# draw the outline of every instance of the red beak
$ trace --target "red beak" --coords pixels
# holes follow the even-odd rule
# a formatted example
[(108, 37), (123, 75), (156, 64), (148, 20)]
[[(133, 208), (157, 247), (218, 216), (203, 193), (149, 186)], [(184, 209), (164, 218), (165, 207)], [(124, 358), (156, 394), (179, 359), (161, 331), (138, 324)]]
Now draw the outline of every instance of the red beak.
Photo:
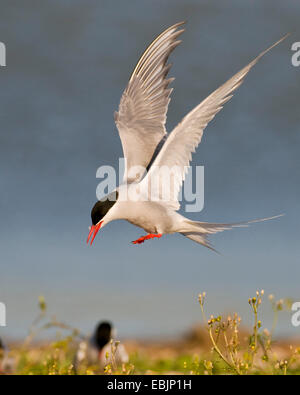
[[(91, 246), (96, 236), (102, 225), (103, 221), (99, 222), (98, 224), (94, 225), (91, 226), (87, 240), (87, 245), (89, 242), (90, 237), (91, 239), (91, 240), (90, 244)], [(91, 237), (92, 235), (92, 239)]]

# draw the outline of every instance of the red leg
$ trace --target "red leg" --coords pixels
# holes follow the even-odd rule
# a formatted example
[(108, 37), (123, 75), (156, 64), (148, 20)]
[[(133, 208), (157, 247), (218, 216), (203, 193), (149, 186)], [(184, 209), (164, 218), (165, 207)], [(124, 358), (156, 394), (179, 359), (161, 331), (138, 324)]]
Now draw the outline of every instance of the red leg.
[(131, 242), (134, 244), (140, 244), (144, 243), (145, 240), (147, 240), (155, 238), (159, 238), (163, 235), (161, 234), (150, 234), (143, 236), (138, 239), (134, 241)]

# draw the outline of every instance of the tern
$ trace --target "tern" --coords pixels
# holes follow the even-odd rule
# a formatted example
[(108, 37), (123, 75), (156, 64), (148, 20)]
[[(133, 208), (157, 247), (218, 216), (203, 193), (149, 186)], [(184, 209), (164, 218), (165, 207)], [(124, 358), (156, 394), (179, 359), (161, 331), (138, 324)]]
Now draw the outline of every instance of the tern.
[[(184, 31), (183, 24), (186, 22), (180, 22), (163, 31), (150, 45), (143, 54), (135, 67), (120, 101), (118, 112), (115, 112), (115, 121), (121, 140), (126, 165), (122, 184), (110, 194), (96, 203), (91, 212), (92, 225), (86, 242), (92, 244), (99, 230), (112, 221), (122, 219), (145, 230), (148, 233), (131, 243), (140, 244), (149, 239), (158, 238), (165, 234), (179, 233), (194, 241), (214, 250), (208, 239), (208, 235), (236, 227), (245, 227), (251, 223), (264, 221), (278, 217), (281, 215), (237, 223), (210, 223), (191, 220), (178, 213), (180, 206), (178, 196), (193, 154), (201, 141), (204, 130), (208, 124), (231, 98), (234, 92), (243, 82), (250, 69), (269, 51), (285, 39), (288, 34), (264, 51), (188, 113), (169, 135), (165, 127), (167, 111), (172, 90), (169, 86), (174, 78), (166, 78), (171, 66), (168, 62), (169, 55), (181, 42), (178, 38)], [(165, 173), (160, 171), (161, 167), (169, 169), (169, 177), (172, 181), (166, 179)], [(128, 192), (130, 188), (139, 192), (132, 197)]]
[[(113, 364), (119, 366), (129, 361), (129, 357), (123, 344), (118, 342), (118, 345), (113, 345), (112, 341), (116, 336), (116, 331), (110, 322), (104, 321), (98, 324), (94, 332), (93, 336), (79, 344), (74, 360), (74, 365), (75, 373), (78, 374), (82, 365), (85, 364), (88, 366), (99, 366), (99, 368), (103, 370), (106, 365)], [(113, 353), (113, 348), (115, 349)]]
[(3, 342), (1, 338), (0, 339), (0, 375), (2, 375), (13, 374), (16, 368), (16, 362), (15, 358), (11, 355), (10, 356), (10, 351)]

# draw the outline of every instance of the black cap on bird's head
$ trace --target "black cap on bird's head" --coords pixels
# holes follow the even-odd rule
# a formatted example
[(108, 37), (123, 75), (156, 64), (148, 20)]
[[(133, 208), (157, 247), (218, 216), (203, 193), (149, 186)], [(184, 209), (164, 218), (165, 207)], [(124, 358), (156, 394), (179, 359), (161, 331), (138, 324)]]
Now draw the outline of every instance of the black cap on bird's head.
[(94, 338), (95, 344), (99, 351), (100, 350), (104, 347), (104, 346), (110, 342), (112, 335), (112, 324), (109, 322), (102, 322), (100, 323), (99, 323), (95, 331)]
[(118, 198), (118, 193), (119, 192), (115, 191), (113, 192), (97, 202), (96, 203), (93, 208), (91, 212), (92, 225), (90, 229), (87, 241), (88, 244), (90, 237), (91, 239), (91, 243), (89, 244), (92, 244), (96, 235), (101, 227), (101, 226), (103, 222), (102, 220), (111, 208), (116, 202)]

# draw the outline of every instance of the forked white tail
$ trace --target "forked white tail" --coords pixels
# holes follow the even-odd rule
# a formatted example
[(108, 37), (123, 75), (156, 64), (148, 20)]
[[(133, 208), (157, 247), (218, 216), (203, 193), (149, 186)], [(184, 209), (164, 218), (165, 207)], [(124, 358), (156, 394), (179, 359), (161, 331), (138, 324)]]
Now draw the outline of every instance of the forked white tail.
[(216, 252), (218, 252), (212, 246), (208, 239), (208, 235), (217, 233), (225, 230), (229, 230), (236, 227), (248, 227), (249, 224), (258, 222), (262, 222), (273, 219), (278, 218), (285, 214), (281, 214), (276, 216), (248, 221), (236, 223), (212, 223), (193, 221), (186, 218), (185, 225), (191, 230), (183, 232), (179, 232), (186, 237), (206, 247), (211, 249)]

